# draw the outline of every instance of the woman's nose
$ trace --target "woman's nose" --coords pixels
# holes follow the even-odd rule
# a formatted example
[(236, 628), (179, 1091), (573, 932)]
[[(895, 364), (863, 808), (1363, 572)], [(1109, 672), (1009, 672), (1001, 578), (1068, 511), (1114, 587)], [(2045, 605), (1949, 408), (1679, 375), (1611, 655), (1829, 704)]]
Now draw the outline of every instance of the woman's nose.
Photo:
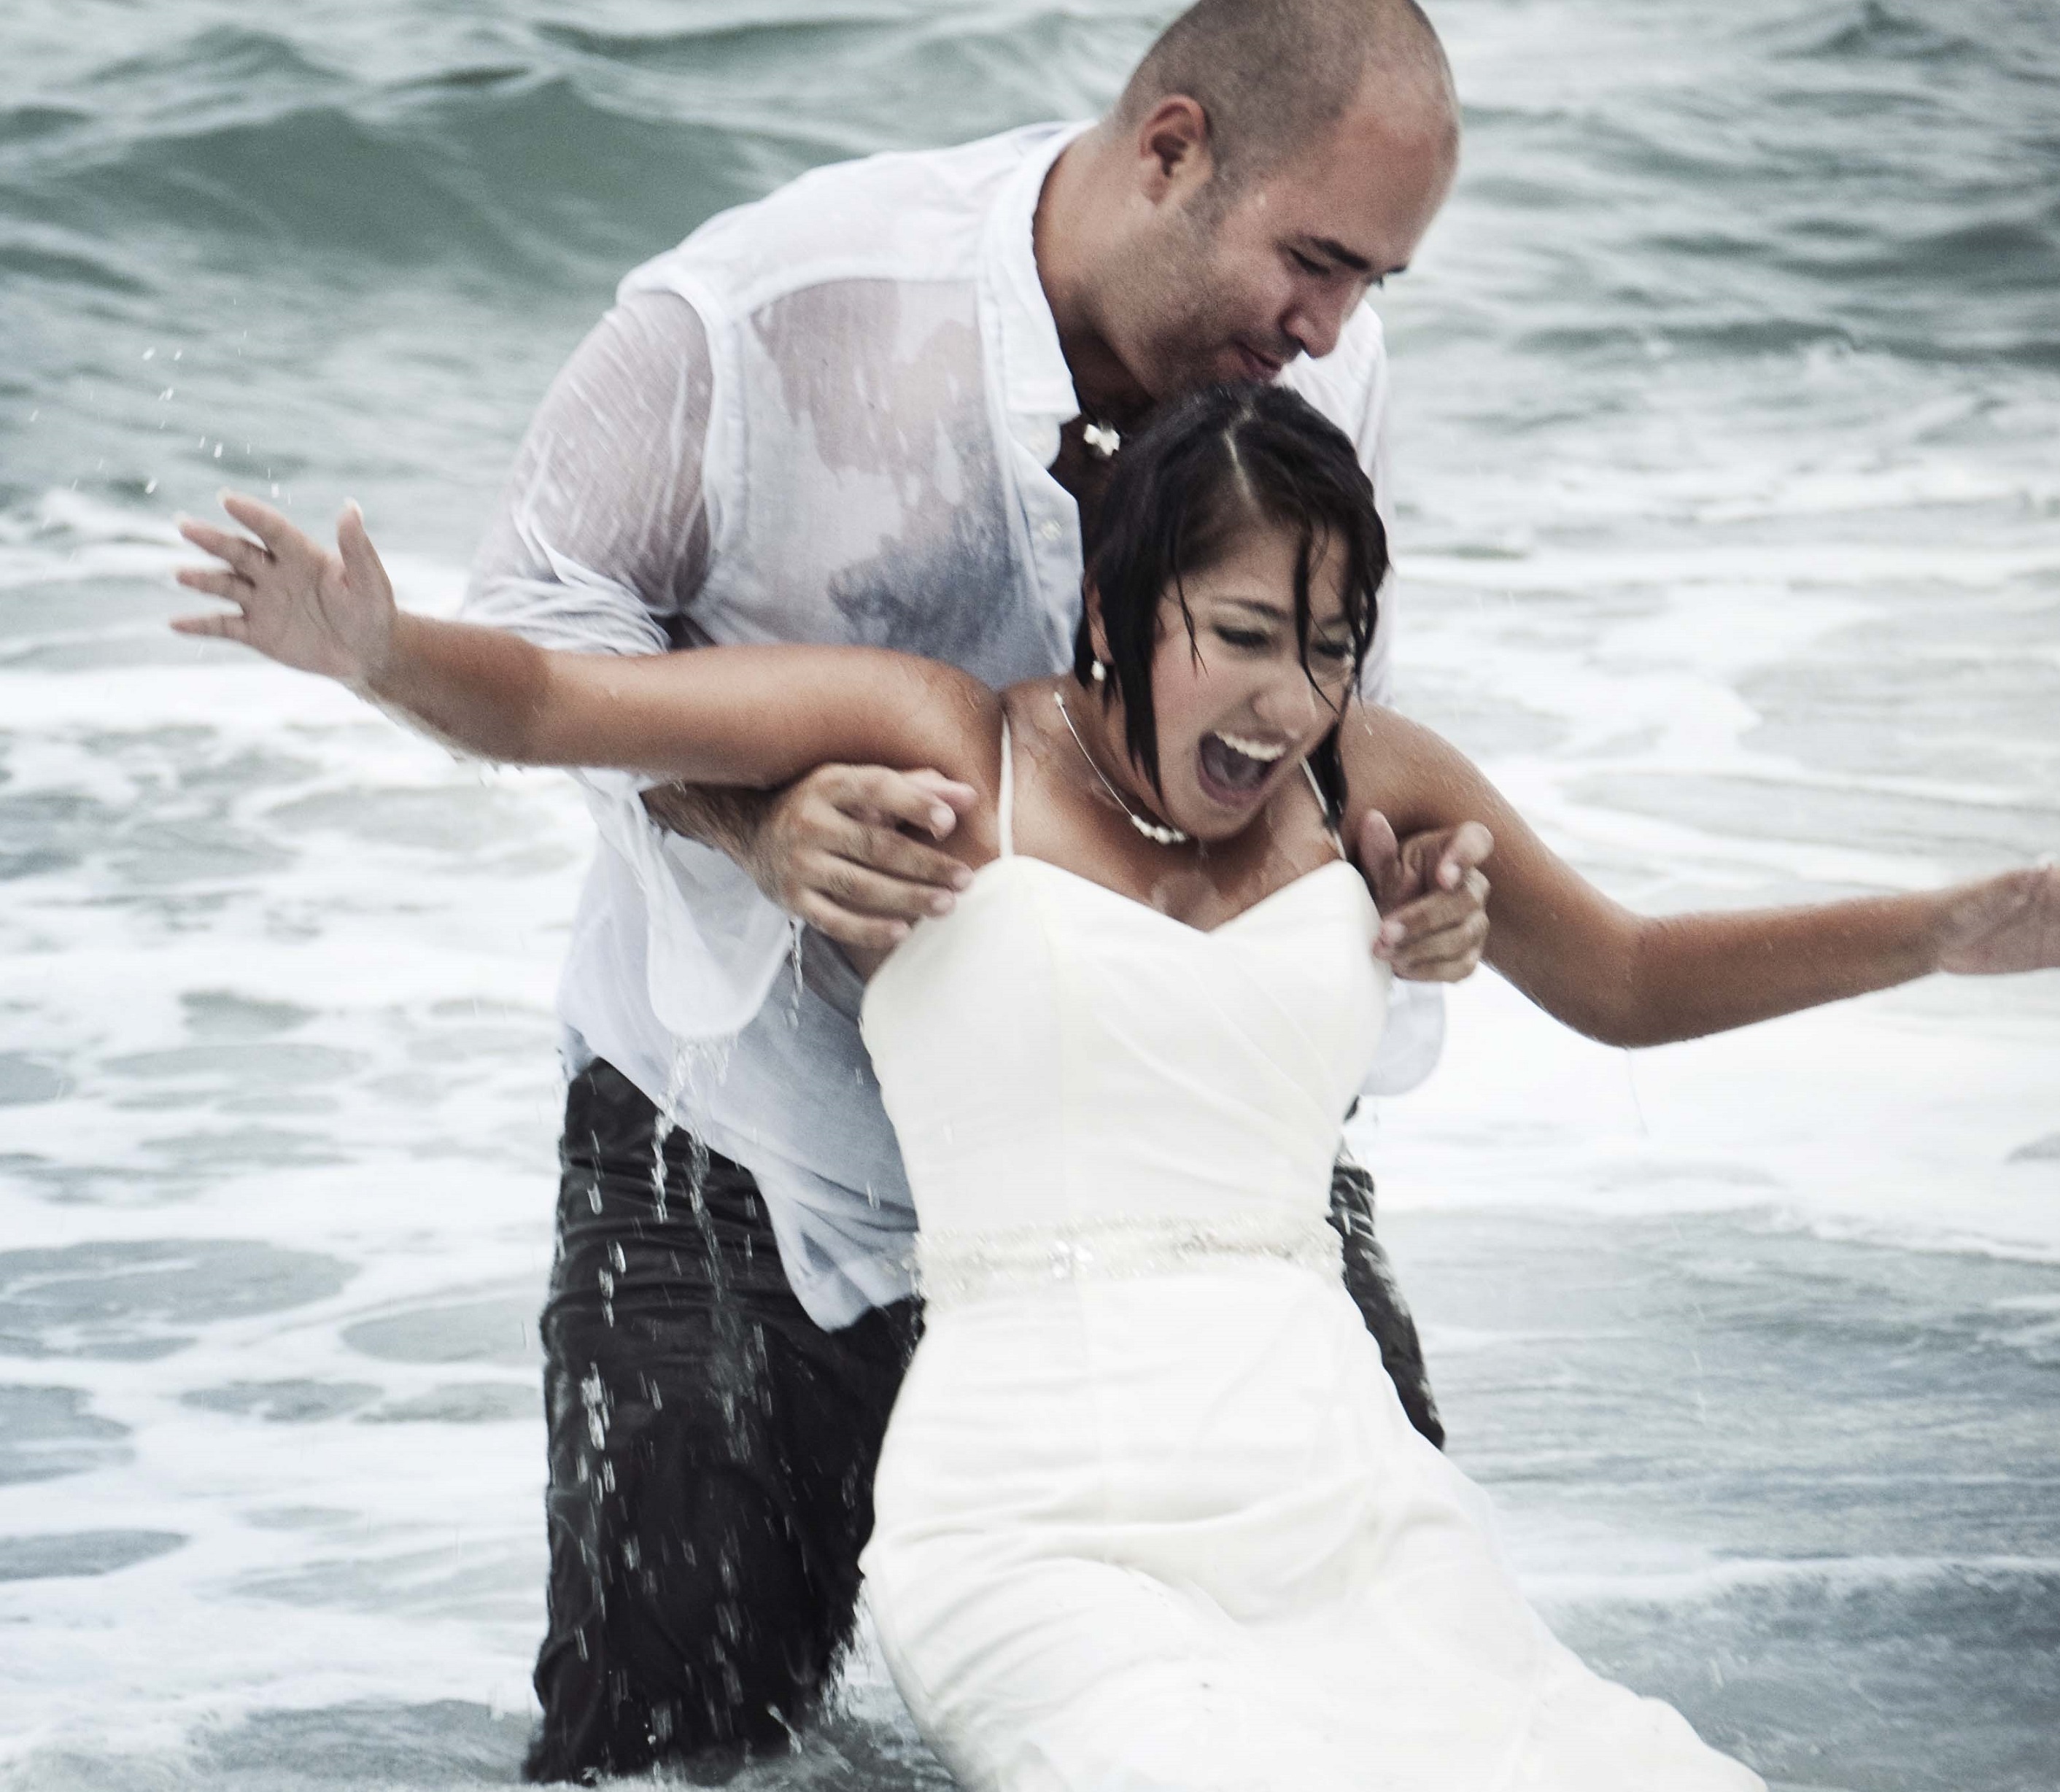
[(1284, 677), (1263, 694), (1256, 707), (1263, 722), (1286, 733), (1299, 736), (1315, 722), (1322, 697), (1298, 665), (1291, 677)]

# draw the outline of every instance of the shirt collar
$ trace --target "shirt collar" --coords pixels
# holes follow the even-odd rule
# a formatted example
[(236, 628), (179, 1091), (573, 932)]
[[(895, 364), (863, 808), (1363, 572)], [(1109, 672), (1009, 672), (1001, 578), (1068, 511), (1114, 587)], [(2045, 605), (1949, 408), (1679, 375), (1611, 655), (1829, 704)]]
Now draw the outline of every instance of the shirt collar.
[(988, 347), (995, 356), (1002, 404), (1012, 435), (1044, 467), (1057, 458), (1060, 429), (1081, 409), (1048, 302), (1036, 266), (1033, 237), (1034, 216), (1046, 176), (1062, 151), (1090, 127), (1090, 122), (1044, 126), (1046, 136), (1032, 136), (1024, 159), (1004, 184), (988, 213), (981, 251), (982, 285), (992, 305)]

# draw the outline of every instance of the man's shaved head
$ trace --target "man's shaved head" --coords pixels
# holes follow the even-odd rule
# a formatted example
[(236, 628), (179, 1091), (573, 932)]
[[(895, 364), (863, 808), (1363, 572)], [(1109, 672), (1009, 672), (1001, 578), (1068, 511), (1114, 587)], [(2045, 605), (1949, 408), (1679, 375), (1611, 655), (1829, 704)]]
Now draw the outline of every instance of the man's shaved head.
[(1135, 126), (1167, 97), (1184, 94), (1200, 103), (1208, 118), (1211, 154), (1228, 190), (1319, 140), (1364, 93), (1375, 105), (1407, 113), (1456, 139), (1458, 108), (1448, 64), (1435, 29), (1415, 0), (1200, 0), (1163, 33), (1135, 70), (1113, 114), (1119, 126)]
[(1112, 114), (1062, 152), (1045, 182), (1033, 231), (1038, 269), (1084, 407), (1120, 423), (1180, 393), (1222, 380), (1270, 381), (1298, 357), (1322, 358), (1335, 349), (1369, 289), (1407, 268), (1452, 186), (1459, 153), (1459, 106), (1443, 51), (1416, 0), (1199, 0), (1148, 51)]

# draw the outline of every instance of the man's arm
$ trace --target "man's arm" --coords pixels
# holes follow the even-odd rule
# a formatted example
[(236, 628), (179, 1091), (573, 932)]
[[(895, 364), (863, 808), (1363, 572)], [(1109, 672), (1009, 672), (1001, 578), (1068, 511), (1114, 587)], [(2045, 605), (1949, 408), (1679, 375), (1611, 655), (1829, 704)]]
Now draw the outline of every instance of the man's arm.
[[(1481, 960), (1487, 944), (1488, 883), (1480, 868), (1492, 845), (1491, 836), (1478, 824), (1415, 834), (1400, 842), (1385, 818), (1375, 812), (1367, 813), (1350, 843), (1354, 860), (1367, 878), (1383, 920), (1375, 951), (1403, 980), (1422, 983), (1459, 982), (1471, 976)], [(1380, 614), (1360, 680), (1361, 700), (1383, 708), (1392, 707), (1397, 579), (1394, 572), (1395, 517), (1387, 423), (1387, 368), (1383, 346), (1355, 440), (1361, 461), (1368, 473), (1391, 554), (1391, 569), (1379, 594)], [(1435, 1002), (1435, 993), (1426, 992), (1423, 1000)]]
[[(709, 569), (711, 542), (702, 477), (713, 377), (708, 334), (694, 309), (674, 294), (634, 294), (610, 312), (584, 341), (549, 392), (521, 445), (499, 511), (481, 545), (463, 613), (467, 620), (508, 629), (541, 647), (632, 653), (663, 653), (696, 639), (692, 611)], [(665, 784), (643, 792), (643, 807), (661, 826), (723, 852), (745, 868), (772, 900), (850, 947), (882, 948), (905, 923), (934, 911), (937, 892), (951, 888), (959, 862), (906, 837), (904, 827), (929, 832), (940, 798), (955, 817), (972, 800), (966, 788), (930, 774), (829, 765), (776, 792)]]

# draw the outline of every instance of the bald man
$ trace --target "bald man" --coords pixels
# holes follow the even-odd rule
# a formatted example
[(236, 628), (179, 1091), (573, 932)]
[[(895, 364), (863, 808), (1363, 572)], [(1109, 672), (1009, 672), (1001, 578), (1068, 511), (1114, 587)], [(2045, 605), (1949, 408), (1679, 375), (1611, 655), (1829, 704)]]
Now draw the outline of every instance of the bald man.
[[(1411, 0), (1202, 0), (1152, 46), (1108, 118), (816, 170), (636, 270), (543, 401), (477, 564), (465, 613), (550, 646), (636, 653), (767, 639), (873, 644), (952, 661), (996, 688), (1072, 663), (1084, 551), (1107, 457), (1156, 403), (1211, 380), (1278, 380), (1296, 388), (1355, 440), (1384, 509), (1385, 350), (1367, 292), (1407, 265), (1451, 183), (1459, 131), (1451, 80), (1434, 33)], [(880, 1435), (919, 1326), (908, 1187), (856, 1024), (861, 988), (837, 944), (884, 946), (954, 901), (964, 868), (937, 849), (972, 793), (921, 769), (834, 766), (762, 796), (585, 779), (601, 837), (561, 988), (568, 1088), (556, 1259), (543, 1324), (549, 1435), (549, 1619), (535, 1676), (545, 1714), (526, 1770), (536, 1780), (581, 1778), (784, 1738), (819, 1699), (850, 1633)], [(1402, 976), (1432, 982), (1467, 975), (1485, 939), (1484, 886), (1463, 839), (1395, 840), (1375, 822), (1359, 852), (1387, 920), (1380, 950)], [(1371, 1183), (1341, 1159), (1333, 1195), (1350, 1286), (1419, 1429), (1440, 1437), (1412, 1325), (1373, 1239)], [(1387, 697), (1393, 618), (1384, 610), (1364, 688)], [(1391, 1031), (1410, 1056), (1407, 1003)]]

